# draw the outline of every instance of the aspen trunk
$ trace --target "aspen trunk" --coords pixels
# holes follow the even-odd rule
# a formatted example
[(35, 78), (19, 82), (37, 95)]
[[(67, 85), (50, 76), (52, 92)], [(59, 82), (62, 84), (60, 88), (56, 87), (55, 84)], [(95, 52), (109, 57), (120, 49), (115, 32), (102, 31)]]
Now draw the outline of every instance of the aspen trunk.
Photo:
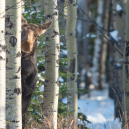
[(44, 0), (41, 0), (37, 2), (36, 5), (36, 10), (39, 11), (43, 11), (44, 7)]
[[(114, 69), (113, 71), (114, 75), (114, 85), (113, 87), (116, 93), (115, 98), (115, 117), (119, 117), (120, 118), (122, 111), (121, 107), (122, 103), (122, 93), (123, 89), (122, 85), (123, 81), (122, 68), (122, 64), (120, 64), (119, 59), (121, 59), (122, 58), (120, 54), (119, 53), (115, 51), (114, 56), (115, 56)], [(115, 44), (115, 48), (116, 46), (119, 50), (119, 51), (123, 52), (124, 51), (124, 47), (123, 42), (121, 43), (120, 41), (124, 41), (124, 37), (125, 25), (125, 14), (123, 13), (121, 13), (117, 10), (117, 12), (114, 12), (114, 19), (115, 17), (114, 21), (115, 19), (114, 23), (114, 27), (117, 31), (118, 29), (118, 37), (122, 38), (121, 39), (117, 41), (119, 42)], [(114, 8), (117, 9), (117, 4), (118, 5), (120, 5), (121, 6), (123, 11), (124, 11), (124, 7), (123, 0), (118, 0), (120, 1), (114, 1)]]
[(6, 40), (7, 47), (6, 54), (7, 58), (6, 65), (6, 120), (10, 122), (7, 126), (10, 129), (21, 129), (22, 127), (22, 117), (21, 108), (22, 110), (21, 103), (21, 97), (22, 93), (21, 88), (21, 1), (19, 0), (6, 0)]
[(23, 0), (21, 0), (21, 14), (25, 12), (25, 1)]
[(73, 117), (75, 124), (77, 124), (78, 114), (78, 98), (77, 93), (78, 95), (77, 90), (77, 51), (76, 34), (76, 21), (77, 15), (76, 4), (76, 0), (71, 1), (69, 0), (68, 0), (67, 5), (68, 3), (67, 10), (67, 15), (68, 13), (67, 18), (66, 27), (65, 36), (66, 34), (67, 51), (67, 56), (69, 60), (67, 66), (68, 71), (67, 72), (67, 82), (68, 98), (68, 108), (69, 112), (70, 112), (74, 111), (72, 115), (73, 115)]
[(6, 129), (6, 51), (5, 36), (5, 2), (4, 0), (0, 0), (0, 128), (5, 129)]
[(44, 3), (45, 13), (45, 17), (47, 21), (48, 21), (52, 20), (53, 22), (50, 29), (47, 31), (46, 36), (46, 43), (45, 60), (45, 76), (44, 91), (43, 108), (44, 118), (45, 120), (45, 115), (49, 121), (50, 123), (51, 121), (51, 126), (48, 127), (44, 121), (43, 126), (45, 126), (45, 128), (56, 129), (57, 129), (57, 118), (58, 104), (59, 86), (59, 66), (60, 48), (59, 30), (58, 19), (57, 2), (57, 0), (45, 0)]
[[(95, 41), (94, 52), (93, 62), (92, 73), (92, 83), (97, 87), (101, 86), (100, 85), (100, 64), (101, 58), (102, 44), (102, 37), (99, 36)], [(103, 16), (104, 4), (104, 0), (98, 0), (98, 16), (96, 20), (97, 24), (102, 27), (103, 27)], [(97, 29), (97, 33), (99, 34), (100, 33)]]
[[(105, 76), (106, 66), (107, 50), (107, 44), (108, 44), (107, 40), (103, 37), (102, 43), (103, 41), (102, 45), (101, 60), (100, 64), (101, 62), (100, 68), (100, 83), (99, 88), (102, 89), (103, 89), (105, 80)], [(104, 19), (103, 24), (104, 22), (104, 29), (108, 31), (109, 29), (109, 13), (110, 9), (109, 11), (110, 6), (110, 2), (112, 1), (108, 0), (105, 1), (106, 0), (104, 0), (104, 9), (103, 8), (104, 12), (103, 19)], [(108, 33), (106, 33), (105, 36), (108, 37)]]
[(125, 46), (123, 56), (124, 63), (123, 64), (123, 84), (124, 96), (123, 101), (124, 107), (124, 111), (125, 111), (122, 123), (122, 126), (126, 128), (124, 129), (128, 129), (129, 127), (129, 121), (128, 123), (129, 115), (129, 62), (128, 64), (129, 60), (129, 43), (128, 45), (129, 39), (129, 24), (128, 26), (129, 20), (129, 0), (127, 0), (126, 11), (126, 28), (125, 39), (126, 43), (125, 41)]

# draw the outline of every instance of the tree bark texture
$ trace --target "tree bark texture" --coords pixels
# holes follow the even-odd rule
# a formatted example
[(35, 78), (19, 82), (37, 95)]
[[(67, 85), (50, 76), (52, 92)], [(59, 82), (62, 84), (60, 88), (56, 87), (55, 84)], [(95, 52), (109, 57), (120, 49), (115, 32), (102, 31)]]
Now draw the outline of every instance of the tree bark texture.
[(5, 36), (5, 2), (4, 0), (0, 0), (0, 128), (5, 129), (6, 129), (6, 51)]
[[(93, 60), (92, 75), (92, 82), (95, 86), (96, 87), (100, 87), (100, 67), (101, 63), (99, 62), (101, 62), (101, 58), (102, 44), (102, 37), (98, 36), (100, 37), (97, 37), (95, 41), (94, 52)], [(104, 27), (103, 20), (103, 16), (104, 4), (104, 0), (98, 0), (98, 16), (96, 20), (97, 25), (101, 26), (99, 27)], [(97, 29), (97, 34), (98, 34), (100, 33)]]
[(123, 65), (123, 87), (124, 93), (123, 91), (124, 96), (123, 94), (124, 98), (123, 96), (124, 111), (125, 112), (123, 116), (122, 126), (126, 128), (124, 129), (128, 129), (129, 127), (129, 121), (128, 123), (129, 115), (129, 24), (128, 26), (129, 20), (129, 0), (127, 0), (126, 9), (126, 26), (125, 41), (126, 41), (125, 44), (123, 56), (123, 62), (124, 60)]
[(46, 128), (55, 129), (57, 129), (57, 118), (58, 104), (59, 86), (59, 66), (60, 48), (59, 30), (58, 19), (57, 2), (57, 0), (45, 0), (44, 3), (45, 13), (45, 17), (46, 21), (48, 21), (52, 20), (53, 22), (50, 29), (47, 31), (46, 36), (46, 43), (45, 60), (45, 76), (44, 91), (43, 108), (44, 116), (44, 120), (46, 116), (47, 118), (51, 123), (51, 127), (47, 127), (49, 126), (45, 124), (45, 121), (43, 124)]
[[(103, 89), (104, 85), (104, 83), (106, 80), (105, 76), (106, 70), (106, 66), (107, 52), (107, 43), (108, 45), (107, 38), (106, 40), (103, 36), (102, 45), (101, 60), (100, 65), (101, 63), (100, 68), (100, 82), (99, 89)], [(110, 8), (109, 10), (111, 1), (109, 0), (106, 1), (104, 0), (104, 7), (103, 5), (104, 9), (103, 18), (104, 19), (103, 24), (104, 22), (104, 28), (107, 32), (109, 29), (109, 22)], [(108, 37), (108, 33), (106, 33), (105, 36)]]
[(21, 84), (21, 1), (19, 0), (6, 0), (6, 40), (7, 49), (6, 52), (6, 92), (6, 120), (9, 121), (8, 125), (6, 126), (10, 129), (21, 129), (22, 127), (22, 117), (21, 108), (22, 110), (21, 103), (21, 97), (22, 93)]
[(73, 115), (73, 117), (75, 124), (77, 124), (78, 114), (78, 98), (77, 93), (78, 95), (77, 90), (77, 51), (76, 34), (76, 21), (77, 15), (76, 4), (76, 0), (68, 0), (67, 3), (67, 15), (68, 13), (67, 17), (66, 26), (65, 34), (66, 38), (67, 52), (67, 56), (69, 60), (67, 66), (68, 71), (67, 72), (67, 82), (68, 98), (68, 108), (69, 112), (74, 111), (72, 115)]
[[(122, 115), (122, 97), (123, 85), (122, 87), (123, 83), (122, 67), (122, 63), (124, 62), (120, 62), (118, 61), (122, 58), (121, 55), (117, 52), (115, 50), (114, 55), (115, 58), (114, 63), (114, 71), (113, 69), (114, 77), (114, 83), (113, 87), (116, 93), (115, 98), (115, 117), (119, 117), (119, 119)], [(119, 1), (114, 1), (113, 5), (115, 6), (113, 6), (117, 11), (115, 12), (114, 13), (114, 26), (115, 30), (118, 30), (118, 36), (119, 38), (117, 43), (115, 43), (115, 47), (119, 49), (120, 52), (123, 52), (124, 51), (124, 47), (123, 43), (124, 39), (125, 23), (125, 14), (121, 12), (124, 11), (124, 7), (123, 0), (117, 0)], [(122, 9), (121, 11), (118, 11), (117, 8), (118, 4), (119, 5), (123, 8)], [(123, 42), (120, 42), (121, 41)]]

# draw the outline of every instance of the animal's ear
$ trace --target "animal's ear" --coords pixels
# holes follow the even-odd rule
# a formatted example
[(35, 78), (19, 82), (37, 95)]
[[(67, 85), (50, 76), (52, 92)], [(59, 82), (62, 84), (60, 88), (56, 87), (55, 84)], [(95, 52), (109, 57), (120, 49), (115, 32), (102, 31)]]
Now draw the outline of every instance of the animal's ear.
[(47, 22), (39, 26), (39, 31), (38, 29), (39, 36), (47, 31), (50, 27), (52, 23), (52, 21), (48, 21), (50, 22)]
[(21, 25), (27, 24), (27, 20), (21, 15)]

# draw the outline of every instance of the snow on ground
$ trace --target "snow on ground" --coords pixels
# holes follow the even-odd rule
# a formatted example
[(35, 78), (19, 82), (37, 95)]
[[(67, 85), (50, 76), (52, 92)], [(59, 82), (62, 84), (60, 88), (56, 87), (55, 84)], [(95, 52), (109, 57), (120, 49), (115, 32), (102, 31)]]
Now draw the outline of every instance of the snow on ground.
[[(81, 109), (78, 109), (78, 112), (80, 112), (86, 115), (88, 120), (92, 123), (91, 124), (87, 124), (87, 128), (88, 127), (91, 129), (120, 129), (121, 127), (121, 123), (120, 125), (119, 119), (114, 120), (114, 100), (110, 99), (108, 96), (108, 87), (101, 91), (97, 90), (91, 90), (89, 99), (87, 94), (86, 94), (80, 97), (82, 98), (78, 99), (78, 107)], [(67, 98), (63, 99), (64, 104), (65, 103), (67, 102)]]

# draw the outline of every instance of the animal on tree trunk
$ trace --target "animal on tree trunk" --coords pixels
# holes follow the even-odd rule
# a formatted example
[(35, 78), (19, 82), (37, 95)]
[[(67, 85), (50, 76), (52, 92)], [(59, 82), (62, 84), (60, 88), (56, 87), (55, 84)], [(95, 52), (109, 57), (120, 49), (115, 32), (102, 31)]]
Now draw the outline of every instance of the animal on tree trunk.
[(35, 88), (37, 77), (37, 58), (36, 54), (37, 42), (38, 38), (41, 34), (45, 33), (46, 30), (51, 26), (52, 22), (53, 21), (47, 22), (39, 26), (35, 24), (29, 23), (28, 24), (26, 20), (22, 15), (21, 23), (22, 21), (21, 31), (22, 29), (21, 36), (21, 50), (22, 54), (21, 61), (21, 68), (22, 86), (22, 122), (23, 126), (22, 128), (24, 129), (25, 125), (25, 117), (30, 103), (34, 88)]

